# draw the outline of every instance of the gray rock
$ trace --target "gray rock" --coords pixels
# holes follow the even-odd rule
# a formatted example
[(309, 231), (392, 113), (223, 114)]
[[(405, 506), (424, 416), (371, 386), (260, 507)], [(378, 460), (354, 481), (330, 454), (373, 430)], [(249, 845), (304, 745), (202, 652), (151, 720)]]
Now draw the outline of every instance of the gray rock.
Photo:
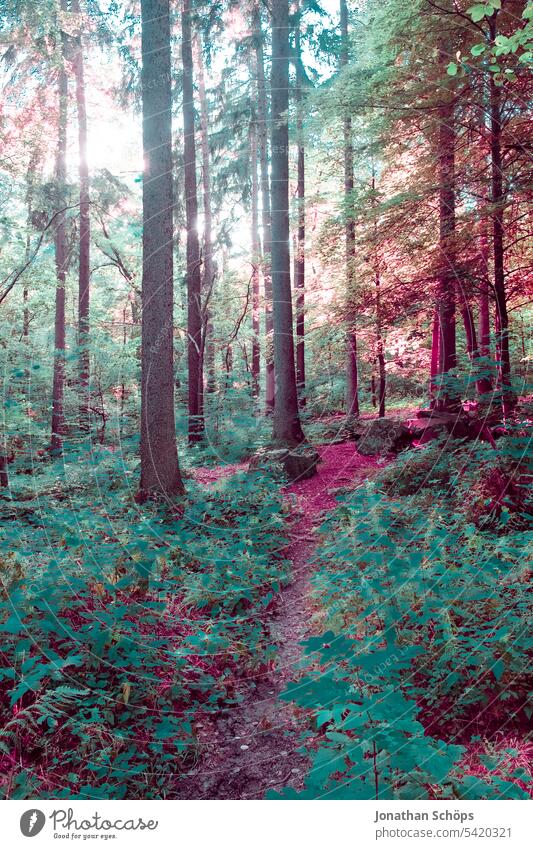
[(366, 456), (382, 455), (399, 451), (408, 446), (412, 438), (409, 430), (401, 420), (389, 418), (383, 418), (369, 421), (355, 421), (349, 425), (352, 438), (356, 441), (358, 452)]
[(293, 448), (279, 448), (269, 447), (259, 450), (252, 457), (249, 464), (249, 471), (261, 469), (275, 472), (293, 481), (312, 477), (316, 472), (317, 464), (320, 458), (317, 452), (309, 445), (300, 445)]

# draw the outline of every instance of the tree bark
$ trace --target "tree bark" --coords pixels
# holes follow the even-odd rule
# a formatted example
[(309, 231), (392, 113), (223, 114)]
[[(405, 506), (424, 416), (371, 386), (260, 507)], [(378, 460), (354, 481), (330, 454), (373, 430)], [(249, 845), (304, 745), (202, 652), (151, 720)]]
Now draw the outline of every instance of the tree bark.
[(253, 397), (257, 398), (259, 394), (260, 368), (260, 347), (259, 334), (260, 330), (259, 315), (260, 304), (259, 299), (260, 295), (259, 286), (259, 268), (261, 248), (260, 243), (258, 197), (259, 192), (258, 179), (257, 130), (257, 123), (254, 115), (250, 127), (250, 156), (251, 178), (251, 236), (252, 258), (252, 331), (253, 335), (252, 346), (252, 360), (251, 364), (252, 392)]
[(378, 365), (378, 376), (379, 380), (378, 389), (378, 418), (385, 417), (386, 376), (382, 327), (383, 323), (382, 318), (381, 287), (380, 267), (378, 247), (378, 226), (376, 210), (375, 179), (375, 172), (374, 163), (372, 163), (372, 181), (371, 185), (372, 191), (373, 224), (374, 242), (374, 268), (376, 303), (376, 358)]
[[(492, 206), (494, 285), (498, 330), (499, 368), (499, 382), (502, 393), (502, 403), (504, 415), (507, 416), (516, 403), (516, 396), (511, 387), (511, 371), (509, 341), (509, 326), (505, 285), (504, 256), (504, 213), (505, 195), (503, 181), (501, 139), (502, 129), (501, 90), (496, 84), (493, 73), (489, 72), (490, 112), (490, 137)], [(497, 35), (497, 10), (488, 20), (491, 43), (494, 43)]]
[(488, 358), (490, 355), (490, 348), (491, 340), (490, 329), (489, 284), (488, 276), (489, 274), (488, 259), (489, 251), (485, 219), (481, 223), (480, 242), (480, 249), (482, 264), (482, 276), (479, 297), (479, 349), (481, 357)]
[(183, 0), (182, 17), (183, 107), (184, 139), (184, 167), (187, 238), (188, 344), (188, 378), (189, 382), (188, 395), (188, 436), (190, 445), (202, 440), (204, 435), (203, 403), (202, 344), (202, 290), (199, 241), (197, 228), (198, 220), (198, 209), (196, 179), (196, 159), (192, 43), (192, 9), (191, 0)]
[(272, 0), (272, 62), (271, 85), (272, 123), (271, 135), (272, 171), (271, 189), (272, 209), (272, 282), (274, 339), (275, 397), (273, 438), (276, 445), (293, 446), (305, 441), (299, 418), (295, 367), (290, 270), (289, 226), (289, 155), (288, 117), (289, 93), (289, 47), (288, 0)]
[[(461, 309), (461, 314), (464, 326), (468, 357), (473, 365), (480, 356), (480, 351), (478, 346), (474, 316), (472, 308), (465, 297)], [(484, 394), (490, 391), (491, 387), (489, 378), (481, 377), (476, 382), (476, 388), (479, 395)]]
[(433, 407), (435, 403), (435, 397), (437, 393), (436, 377), (439, 373), (439, 340), (440, 332), (438, 307), (435, 306), (432, 325), (432, 339), (430, 365), (430, 389), (431, 406)]
[[(352, 129), (351, 118), (347, 115), (343, 120), (344, 148), (344, 184), (345, 206), (345, 270), (348, 313), (346, 337), (346, 414), (348, 418), (357, 418), (359, 414), (358, 380), (356, 320), (353, 304), (355, 281), (355, 222), (351, 211), (354, 180)], [(348, 13), (346, 0), (340, 0), (340, 21), (341, 39), (340, 68), (348, 64)]]
[(379, 268), (375, 275), (376, 301), (376, 357), (378, 365), (378, 375), (379, 379), (378, 386), (378, 417), (385, 417), (386, 378), (384, 350), (382, 331), (381, 287)]
[[(26, 263), (30, 263), (31, 247), (31, 240), (33, 209), (34, 184), (35, 180), (35, 171), (37, 167), (38, 155), (35, 150), (31, 156), (29, 162), (26, 180), (26, 206), (27, 214), (25, 252), (25, 259)], [(29, 342), (29, 315), (28, 300), (29, 296), (27, 284), (24, 281), (23, 292), (23, 338), (25, 342)]]
[(141, 466), (140, 497), (169, 496), (184, 493), (179, 467), (176, 442), (174, 408), (173, 337), (173, 196), (172, 173), (172, 116), (169, 0), (141, 0), (142, 28), (142, 71), (143, 149), (145, 166), (143, 184), (143, 264), (142, 289), (141, 415)]
[(275, 389), (273, 347), (272, 285), (271, 274), (271, 239), (272, 241), (270, 183), (268, 161), (268, 119), (267, 96), (264, 63), (263, 32), (262, 33), (260, 3), (256, 0), (253, 10), (253, 27), (255, 42), (257, 89), (258, 137), (262, 207), (263, 257), (262, 269), (264, 286), (265, 308), (265, 412), (271, 414), (275, 405)]
[(298, 7), (298, 15), (295, 33), (295, 52), (297, 61), (296, 70), (296, 116), (297, 150), (297, 233), (295, 249), (296, 324), (296, 374), (298, 395), (300, 406), (304, 407), (306, 402), (305, 393), (305, 220), (306, 216), (305, 197), (305, 150), (303, 136), (303, 104), (300, 31), (300, 21), (301, 11)]
[[(52, 413), (50, 451), (56, 455), (61, 455), (65, 430), (64, 409), (65, 353), (65, 289), (68, 259), (65, 206), (68, 103), (68, 80), (65, 65), (65, 40), (62, 33), (60, 64), (58, 72), (58, 114), (56, 160), (55, 166), (57, 219), (54, 235), (56, 278), (54, 347), (53, 385), (52, 390)], [(61, 7), (65, 12), (65, 4), (64, 0)]]
[(207, 370), (207, 381), (206, 386), (207, 392), (212, 393), (216, 389), (214, 350), (214, 335), (213, 316), (211, 302), (215, 276), (213, 258), (211, 196), (211, 174), (208, 131), (209, 119), (201, 36), (196, 34), (195, 41), (195, 48), (198, 77), (198, 90), (200, 106), (200, 131), (202, 162), (203, 205), (204, 219), (203, 257), (202, 278), (202, 287), (204, 307), (202, 339), (202, 380), (204, 373), (204, 362)]
[[(84, 59), (81, 27), (79, 34), (75, 37), (72, 64), (76, 85), (76, 99), (78, 126), (79, 164), (79, 199), (80, 203), (79, 246), (78, 328), (80, 408), (80, 427), (85, 430), (89, 427), (90, 358), (89, 345), (89, 337), (90, 321), (89, 317), (90, 299), (90, 208), (88, 154), (87, 149), (87, 122)], [(71, 12), (79, 15), (80, 9), (79, 0), (71, 0)]]
[[(455, 193), (455, 123), (454, 92), (451, 81), (443, 93), (443, 101), (439, 111), (438, 143), (439, 215), (439, 253), (438, 300), (440, 337), (439, 342), (439, 373), (443, 375), (456, 368), (455, 284)], [(451, 408), (458, 402), (443, 391), (437, 402), (437, 407), (442, 410)], [(449, 57), (446, 49), (440, 48), (440, 63), (445, 76), (445, 66)]]

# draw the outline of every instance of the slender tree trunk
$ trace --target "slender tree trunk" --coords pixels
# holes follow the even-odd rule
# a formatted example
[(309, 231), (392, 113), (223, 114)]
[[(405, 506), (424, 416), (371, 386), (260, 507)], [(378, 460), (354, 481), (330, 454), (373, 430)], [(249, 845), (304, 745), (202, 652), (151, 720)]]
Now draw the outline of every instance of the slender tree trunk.
[(490, 355), (490, 347), (491, 341), (490, 328), (489, 287), (489, 269), (488, 260), (489, 250), (486, 226), (486, 222), (484, 219), (481, 226), (480, 241), (480, 248), (482, 263), (482, 276), (479, 297), (479, 349), (481, 357), (488, 358)]
[(191, 25), (192, 9), (191, 0), (183, 0), (182, 19), (183, 104), (185, 195), (187, 230), (187, 280), (188, 302), (188, 343), (189, 417), (188, 435), (190, 444), (201, 441), (204, 435), (203, 404), (202, 346), (202, 291), (199, 242), (197, 226), (198, 220), (198, 210), (196, 176), (195, 118), (194, 109), (192, 41)]
[[(34, 152), (30, 158), (27, 175), (26, 205), (27, 215), (25, 251), (25, 260), (27, 264), (30, 260), (31, 246), (32, 219), (33, 215), (33, 205), (35, 170), (37, 166), (37, 154)], [(26, 343), (29, 341), (29, 316), (28, 299), (29, 295), (26, 281), (24, 281), (23, 292), (23, 338)]]
[[(504, 256), (504, 212), (505, 196), (503, 180), (501, 143), (502, 125), (501, 90), (496, 83), (493, 74), (489, 72), (490, 100), (490, 146), (491, 162), (493, 243), (494, 287), (499, 331), (498, 347), (500, 352), (499, 381), (502, 392), (502, 402), (504, 415), (508, 415), (516, 402), (516, 396), (511, 388), (511, 371), (509, 341), (509, 326), (505, 285)], [(491, 42), (494, 43), (497, 33), (497, 10), (488, 20)]]
[(142, 71), (143, 147), (145, 166), (143, 184), (143, 248), (141, 391), (141, 464), (140, 499), (157, 495), (169, 496), (183, 493), (184, 489), (179, 468), (175, 433), (173, 351), (173, 222), (171, 65), (169, 0), (142, 0)]
[[(488, 360), (490, 357), (490, 346), (491, 342), (490, 325), (489, 292), (489, 251), (486, 224), (486, 218), (481, 221), (480, 243), (481, 263), (481, 279), (478, 303), (479, 318), (478, 327), (478, 355)], [(477, 389), (480, 394), (492, 393), (493, 388), (491, 375), (488, 373), (477, 382)]]
[(378, 375), (379, 379), (378, 390), (378, 399), (379, 403), (378, 412), (378, 417), (383, 418), (385, 414), (386, 380), (384, 349), (382, 331), (381, 283), (379, 269), (377, 269), (375, 276), (376, 300), (376, 357), (378, 365)]
[[(207, 374), (207, 381), (206, 386), (207, 392), (211, 393), (216, 389), (214, 354), (214, 337), (213, 314), (211, 304), (215, 275), (213, 259), (211, 198), (211, 174), (208, 131), (209, 119), (201, 36), (197, 34), (195, 38), (195, 49), (198, 74), (198, 88), (200, 107), (200, 130), (202, 162), (203, 204), (204, 219), (203, 262), (202, 288), (204, 304), (202, 358), (205, 363)], [(202, 377), (205, 371), (202, 362)]]
[(461, 315), (465, 331), (467, 353), (471, 361), (478, 355), (476, 331), (472, 308), (465, 298), (461, 308)]
[[(66, 228), (65, 203), (68, 91), (68, 80), (65, 65), (65, 47), (63, 39), (58, 77), (58, 129), (55, 170), (56, 186), (56, 208), (57, 212), (55, 233), (54, 237), (56, 277), (54, 351), (51, 434), (50, 451), (56, 455), (61, 453), (65, 429), (64, 412), (65, 350), (65, 291), (68, 257), (68, 252)], [(61, 6), (64, 10), (64, 1)]]
[[(90, 208), (88, 154), (87, 149), (87, 121), (84, 61), (82, 34), (81, 30), (75, 39), (72, 62), (76, 85), (76, 99), (78, 126), (80, 223), (79, 230), (79, 273), (78, 318), (79, 372), (80, 402), (80, 427), (85, 430), (89, 428), (89, 401), (90, 369), (89, 335), (90, 279)], [(80, 11), (79, 0), (71, 0), (71, 11), (77, 15)]]
[(275, 389), (273, 347), (272, 287), (271, 272), (271, 243), (272, 237), (270, 183), (268, 161), (268, 119), (267, 96), (264, 63), (263, 35), (261, 21), (260, 2), (254, 2), (253, 17), (253, 28), (255, 39), (257, 90), (258, 136), (262, 206), (263, 256), (263, 273), (265, 304), (265, 409), (267, 414), (271, 414), (275, 404)]
[(432, 325), (432, 339), (430, 365), (430, 395), (431, 401), (430, 405), (432, 408), (435, 404), (435, 397), (437, 393), (436, 377), (439, 373), (439, 340), (440, 332), (438, 307), (435, 306)]
[[(353, 203), (352, 196), (354, 185), (353, 147), (352, 136), (352, 124), (350, 116), (346, 116), (343, 121), (344, 143), (344, 183), (345, 205), (345, 255), (346, 283), (348, 314), (346, 337), (346, 414), (348, 418), (357, 418), (359, 414), (357, 353), (356, 319), (353, 303), (355, 295), (355, 224), (351, 208)], [(340, 17), (341, 43), (340, 66), (344, 67), (348, 62), (348, 13), (346, 0), (340, 0)]]
[(260, 330), (259, 313), (260, 306), (259, 277), (260, 267), (259, 269), (261, 246), (260, 247), (258, 198), (259, 193), (258, 178), (257, 131), (257, 124), (254, 116), (250, 128), (250, 144), (251, 190), (251, 235), (252, 257), (252, 333), (253, 331), (251, 372), (252, 378), (252, 395), (257, 398), (259, 394), (260, 368), (260, 347), (259, 334)]
[(381, 280), (378, 247), (378, 238), (376, 206), (375, 183), (375, 172), (374, 163), (372, 163), (372, 181), (371, 185), (372, 193), (373, 223), (374, 245), (374, 268), (376, 300), (376, 357), (378, 368), (379, 387), (378, 392), (379, 405), (378, 410), (378, 417), (381, 418), (385, 416), (386, 377), (382, 325)]
[(305, 194), (305, 151), (303, 135), (303, 104), (300, 32), (300, 18), (301, 12), (298, 8), (298, 16), (295, 34), (295, 51), (297, 64), (296, 71), (296, 120), (297, 142), (297, 191), (298, 217), (297, 236), (295, 248), (296, 325), (296, 373), (299, 402), (301, 406), (305, 406), (306, 401), (305, 394), (305, 221), (306, 217)]
[(275, 382), (276, 380), (273, 439), (277, 445), (294, 446), (305, 440), (299, 418), (295, 368), (290, 268), (289, 229), (289, 160), (288, 110), (289, 100), (289, 27), (288, 0), (272, 0), (272, 71), (271, 75), (272, 135), (271, 147), (272, 155), (272, 275)]
[[(461, 314), (465, 330), (466, 343), (468, 356), (471, 362), (475, 367), (475, 362), (481, 356), (477, 340), (475, 320), (472, 307), (464, 297), (461, 309)], [(484, 377), (480, 377), (476, 382), (476, 388), (479, 395), (484, 394), (490, 391), (491, 387), (490, 380)]]
[[(442, 376), (456, 367), (455, 285), (455, 128), (454, 91), (450, 82), (449, 89), (443, 93), (444, 100), (439, 111), (438, 144), (439, 200), (439, 262), (438, 295), (440, 336), (439, 343), (439, 371)], [(458, 401), (450, 397), (449, 393), (443, 393), (437, 403), (438, 409), (452, 409)], [(441, 49), (440, 59), (443, 69), (448, 58), (448, 51)]]

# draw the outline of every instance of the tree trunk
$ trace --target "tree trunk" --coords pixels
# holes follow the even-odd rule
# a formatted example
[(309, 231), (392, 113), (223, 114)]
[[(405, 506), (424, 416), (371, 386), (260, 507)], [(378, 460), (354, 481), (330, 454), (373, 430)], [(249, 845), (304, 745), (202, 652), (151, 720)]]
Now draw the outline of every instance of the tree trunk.
[[(72, 63), (76, 85), (76, 99), (78, 126), (79, 164), (79, 199), (80, 203), (79, 246), (78, 334), (79, 356), (80, 427), (85, 430), (89, 428), (89, 394), (90, 372), (89, 331), (90, 284), (90, 213), (89, 176), (87, 146), (87, 121), (82, 32), (75, 39)], [(80, 14), (79, 0), (72, 0), (71, 7), (72, 13)]]
[(378, 397), (379, 401), (378, 412), (378, 418), (385, 417), (385, 407), (386, 379), (382, 325), (381, 285), (379, 256), (378, 247), (378, 226), (376, 210), (375, 177), (375, 172), (374, 163), (372, 163), (372, 181), (371, 185), (372, 193), (373, 223), (374, 247), (374, 268), (376, 300), (376, 358), (378, 365), (378, 376), (379, 380)]
[(435, 305), (432, 327), (432, 339), (430, 365), (430, 390), (431, 406), (435, 406), (435, 398), (437, 391), (436, 378), (439, 373), (439, 340), (440, 332), (438, 307)]
[(145, 166), (143, 184), (143, 249), (141, 390), (141, 466), (140, 497), (144, 498), (160, 494), (167, 496), (183, 493), (184, 489), (179, 468), (176, 443), (174, 409), (173, 338), (173, 196), (172, 173), (172, 116), (169, 0), (142, 0), (142, 71), (143, 149)]
[(378, 375), (379, 379), (378, 388), (378, 418), (385, 417), (386, 378), (384, 351), (382, 332), (381, 297), (381, 286), (379, 268), (375, 275), (376, 301), (376, 357), (378, 365)]
[[(65, 65), (65, 45), (63, 36), (58, 77), (58, 131), (55, 168), (56, 188), (56, 225), (54, 234), (56, 278), (54, 352), (51, 434), (50, 451), (56, 455), (61, 453), (65, 429), (64, 412), (65, 350), (65, 289), (68, 258), (65, 207), (66, 162), (68, 106), (68, 80)], [(64, 11), (64, 1), (62, 7)]]
[[(27, 213), (25, 252), (25, 261), (29, 264), (31, 251), (31, 240), (33, 209), (35, 171), (37, 167), (38, 156), (36, 150), (30, 158), (27, 175), (26, 205)], [(29, 316), (28, 299), (29, 295), (26, 282), (24, 282), (23, 291), (23, 338), (26, 343), (29, 341)]]
[(255, 40), (257, 87), (258, 139), (261, 185), (263, 245), (263, 273), (265, 304), (265, 409), (267, 414), (271, 414), (275, 404), (275, 388), (273, 350), (272, 282), (271, 277), (271, 242), (272, 238), (270, 185), (268, 161), (268, 120), (267, 97), (264, 64), (263, 33), (261, 23), (260, 3), (256, 1), (253, 12), (253, 28)]
[[(497, 86), (493, 74), (489, 71), (490, 101), (490, 142), (491, 164), (493, 243), (494, 285), (499, 333), (498, 346), (500, 354), (499, 383), (502, 390), (502, 403), (504, 415), (507, 416), (516, 403), (516, 396), (511, 388), (511, 371), (509, 341), (509, 327), (505, 286), (504, 255), (504, 213), (505, 195), (503, 183), (501, 140), (502, 126), (501, 101), (501, 89)], [(491, 42), (494, 43), (497, 33), (497, 11), (488, 19)]]
[(491, 342), (490, 331), (489, 285), (489, 276), (488, 255), (489, 251), (486, 227), (486, 223), (484, 219), (481, 226), (480, 241), (480, 248), (482, 263), (482, 276), (479, 297), (479, 347), (480, 355), (485, 358), (490, 357), (490, 346)]
[(253, 331), (251, 372), (252, 380), (252, 391), (253, 397), (257, 398), (259, 394), (260, 366), (259, 315), (259, 269), (261, 246), (260, 248), (258, 198), (259, 189), (258, 184), (257, 130), (257, 124), (254, 116), (250, 128), (250, 156), (251, 178), (251, 236), (252, 258), (252, 333)]
[[(354, 180), (352, 129), (351, 118), (347, 115), (343, 121), (344, 143), (344, 183), (345, 205), (345, 267), (348, 314), (346, 340), (347, 351), (346, 356), (347, 367), (346, 376), (346, 414), (348, 418), (357, 418), (359, 414), (357, 348), (355, 312), (353, 306), (355, 282), (355, 222), (351, 211)], [(348, 13), (346, 0), (340, 0), (340, 19), (341, 39), (340, 68), (348, 64)]]
[(198, 89), (200, 105), (200, 130), (202, 161), (203, 206), (204, 218), (203, 263), (202, 286), (204, 307), (202, 341), (202, 379), (204, 372), (203, 362), (205, 363), (207, 374), (206, 392), (213, 393), (216, 387), (214, 353), (214, 338), (213, 315), (211, 305), (215, 274), (213, 258), (211, 197), (211, 174), (208, 130), (209, 120), (201, 37), (197, 34), (195, 38), (195, 49), (198, 74)]
[[(480, 353), (476, 336), (476, 329), (473, 311), (471, 306), (464, 297), (461, 313), (465, 330), (466, 343), (468, 356), (471, 362), (475, 367), (475, 361), (480, 358)], [(490, 392), (491, 387), (489, 378), (481, 377), (476, 382), (477, 393), (481, 395)]]
[[(439, 214), (439, 254), (438, 299), (440, 336), (439, 341), (439, 371), (442, 376), (456, 367), (455, 289), (455, 128), (454, 91), (449, 81), (449, 88), (443, 92), (444, 100), (439, 111), (438, 142)], [(458, 402), (444, 391), (438, 400), (437, 407), (442, 410), (451, 408)], [(449, 57), (445, 49), (440, 50), (440, 61), (443, 69)]]
[(289, 226), (289, 157), (288, 117), (289, 93), (289, 47), (288, 0), (272, 0), (272, 62), (271, 85), (272, 123), (271, 133), (272, 169), (271, 193), (272, 203), (272, 279), (274, 338), (275, 398), (273, 439), (276, 444), (284, 446), (294, 446), (305, 441), (299, 418), (295, 368), (290, 271)]
[(203, 403), (202, 344), (202, 291), (198, 229), (198, 210), (196, 176), (195, 118), (194, 109), (192, 41), (191, 26), (192, 9), (191, 0), (183, 0), (182, 18), (183, 105), (184, 141), (184, 167), (187, 238), (188, 344), (188, 376), (189, 384), (188, 395), (189, 399), (188, 410), (189, 417), (188, 430), (189, 443), (193, 444), (202, 440), (204, 435)]
[(299, 8), (295, 35), (295, 51), (297, 64), (296, 71), (296, 119), (297, 143), (297, 236), (295, 248), (296, 325), (296, 376), (299, 402), (302, 407), (306, 404), (305, 391), (305, 220), (306, 216), (305, 197), (305, 150), (303, 136), (303, 105), (300, 30), (300, 21), (301, 11)]

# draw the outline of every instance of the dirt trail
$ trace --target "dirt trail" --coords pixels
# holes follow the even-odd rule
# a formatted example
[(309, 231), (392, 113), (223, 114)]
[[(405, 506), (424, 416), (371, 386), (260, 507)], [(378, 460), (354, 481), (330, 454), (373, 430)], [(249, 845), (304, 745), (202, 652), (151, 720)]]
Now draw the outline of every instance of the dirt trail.
[[(293, 580), (281, 593), (270, 623), (272, 641), (279, 646), (275, 664), (271, 670), (242, 680), (240, 687), (241, 702), (234, 707), (220, 711), (215, 718), (196, 727), (201, 746), (200, 760), (181, 781), (180, 798), (241, 799), (262, 799), (268, 789), (280, 789), (288, 784), (301, 789), (308, 766), (307, 759), (298, 752), (301, 731), (308, 730), (307, 722), (292, 705), (280, 700), (280, 694), (297, 673), (302, 654), (301, 641), (311, 634), (313, 611), (310, 592), (310, 577), (314, 569), (313, 558), (316, 542), (313, 529), (319, 524), (322, 514), (335, 506), (335, 493), (341, 488), (354, 485), (370, 476), (377, 466), (375, 459), (358, 455), (352, 442), (319, 446), (321, 461), (317, 476), (285, 487), (286, 497), (293, 502), (291, 513), (294, 517), (289, 528), (290, 542), (286, 553), (293, 563)], [(237, 465), (213, 470), (199, 470), (195, 477), (203, 483), (210, 483), (241, 468)]]

